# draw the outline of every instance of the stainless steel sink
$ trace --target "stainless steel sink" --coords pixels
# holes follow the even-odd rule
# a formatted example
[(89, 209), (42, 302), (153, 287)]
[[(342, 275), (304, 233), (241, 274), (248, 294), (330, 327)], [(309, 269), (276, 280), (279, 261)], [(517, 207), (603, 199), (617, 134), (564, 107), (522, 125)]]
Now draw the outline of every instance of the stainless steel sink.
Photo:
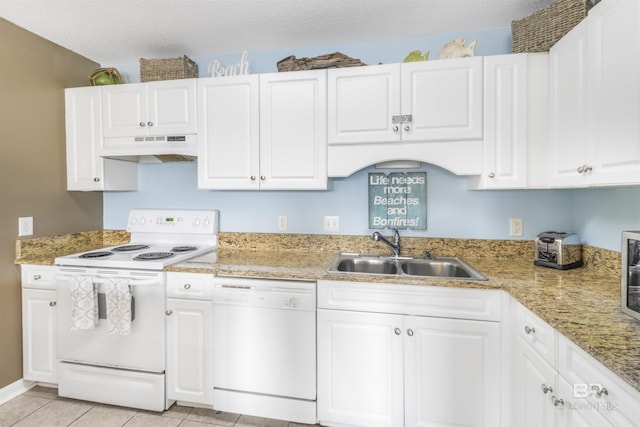
[(480, 280), (488, 280), (464, 261), (456, 257), (435, 257), (431, 259), (423, 259), (408, 257), (392, 257), (354, 253), (340, 253), (333, 261), (327, 271), (338, 273), (410, 276), (455, 279)]

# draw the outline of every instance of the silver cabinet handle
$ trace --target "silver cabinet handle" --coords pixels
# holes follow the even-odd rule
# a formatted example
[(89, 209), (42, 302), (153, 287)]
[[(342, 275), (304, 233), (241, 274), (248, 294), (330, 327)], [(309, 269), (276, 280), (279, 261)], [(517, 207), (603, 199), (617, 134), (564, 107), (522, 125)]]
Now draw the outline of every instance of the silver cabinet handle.
[(541, 391), (542, 389), (543, 394), (546, 394), (550, 392), (553, 392), (553, 388), (551, 386), (547, 386), (547, 385), (543, 383), (541, 386)]
[(266, 178), (265, 176), (260, 176), (260, 178), (263, 182)]
[(495, 173), (492, 172), (488, 174), (489, 179), (490, 178), (494, 178), (495, 177)]
[(100, 182), (100, 178), (96, 177), (94, 177), (93, 180), (95, 182)]
[(150, 127), (154, 126), (153, 125), (153, 122), (149, 121), (148, 123), (147, 121), (147, 125)]
[(187, 283), (183, 285), (184, 289), (188, 289), (187, 290), (191, 288), (191, 284)]
[(41, 279), (41, 275), (39, 274), (37, 274), (33, 276), (33, 280), (39, 280)]
[(50, 307), (55, 307), (57, 303), (55, 302), (57, 301), (50, 301), (49, 304)]
[(140, 127), (144, 127), (145, 125), (145, 123), (144, 122), (140, 122), (139, 125)]
[(399, 127), (398, 126), (394, 126), (393, 129), (393, 130), (396, 134), (399, 130)]
[(172, 310), (166, 310), (166, 315), (168, 316), (172, 315), (173, 311), (172, 313)]
[(401, 335), (401, 329), (396, 327), (395, 329), (394, 327), (394, 333), (397, 335)]
[(579, 173), (583, 173), (584, 169), (584, 166), (581, 166), (577, 168), (577, 172)]
[(253, 182), (254, 180), (255, 182), (256, 178), (255, 176), (251, 176), (250, 178)]
[(564, 406), (564, 400), (555, 396), (552, 396), (551, 400), (552, 400), (553, 405), (557, 407), (561, 407)]
[(412, 329), (408, 329), (407, 331), (407, 335), (411, 337), (412, 336), (414, 335), (414, 331)]
[(534, 334), (535, 332), (535, 328), (531, 327), (527, 325), (527, 326), (524, 327), (524, 330), (527, 335)]
[(407, 132), (411, 130), (410, 126), (409, 125), (405, 125), (403, 129)]
[(603, 395), (608, 396), (608, 389), (607, 391), (606, 387), (600, 387), (596, 385), (593, 385), (592, 388), (596, 393), (595, 393), (598, 398), (601, 398), (602, 396)]

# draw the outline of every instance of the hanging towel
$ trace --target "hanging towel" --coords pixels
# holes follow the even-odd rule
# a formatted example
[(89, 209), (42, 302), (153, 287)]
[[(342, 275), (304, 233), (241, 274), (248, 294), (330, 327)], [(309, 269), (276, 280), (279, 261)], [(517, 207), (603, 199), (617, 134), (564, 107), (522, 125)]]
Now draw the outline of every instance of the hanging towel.
[(106, 307), (107, 313), (106, 317), (107, 323), (107, 331), (109, 334), (128, 335), (131, 329), (131, 309), (132, 295), (130, 285), (128, 279), (114, 278), (108, 278), (106, 285)]
[(71, 330), (90, 330), (95, 329), (99, 322), (98, 303), (98, 294), (92, 277), (88, 276), (73, 276), (70, 280), (71, 285), (70, 289), (71, 293)]

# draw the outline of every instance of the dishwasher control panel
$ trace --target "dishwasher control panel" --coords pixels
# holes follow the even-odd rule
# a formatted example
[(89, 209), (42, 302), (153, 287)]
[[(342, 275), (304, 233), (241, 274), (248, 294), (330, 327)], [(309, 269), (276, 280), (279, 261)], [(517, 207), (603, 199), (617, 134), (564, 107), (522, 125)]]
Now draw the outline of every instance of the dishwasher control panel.
[(316, 282), (269, 280), (265, 279), (229, 278), (216, 278), (214, 282), (213, 297), (214, 304), (223, 304), (270, 308), (282, 308), (308, 310), (316, 310)]

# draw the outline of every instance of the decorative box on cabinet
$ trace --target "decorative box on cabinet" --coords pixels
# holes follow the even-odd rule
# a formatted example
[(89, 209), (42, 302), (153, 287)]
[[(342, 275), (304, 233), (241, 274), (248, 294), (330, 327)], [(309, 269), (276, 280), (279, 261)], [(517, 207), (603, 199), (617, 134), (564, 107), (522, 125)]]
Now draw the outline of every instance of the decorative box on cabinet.
[(23, 363), (23, 379), (52, 384), (58, 383), (56, 351), (56, 298), (55, 283), (56, 267), (48, 266), (22, 265), (22, 319)]
[(548, 53), (534, 53), (532, 54), (515, 54), (488, 56), (484, 58), (484, 106), (483, 171), (480, 175), (468, 177), (468, 189), (507, 189), (541, 187), (546, 186), (546, 169), (540, 166), (546, 164), (547, 127)]
[(474, 57), (416, 63), (395, 64), (332, 70), (328, 71), (329, 176), (343, 177), (371, 164), (394, 160), (416, 160), (438, 165), (458, 174), (479, 174), (482, 143), (482, 57)]
[(240, 76), (221, 78), (199, 79), (198, 85), (199, 119), (200, 123), (199, 140), (198, 183), (200, 189), (240, 189), (259, 190), (306, 189), (326, 190), (327, 185), (326, 110), (326, 70), (309, 71)]
[(418, 287), (408, 286), (320, 281), (318, 288), (318, 421), (332, 426), (381, 426), (460, 425), (500, 426), (500, 387), (500, 339), (501, 293), (491, 291)]
[(640, 3), (634, 0), (607, 0), (599, 3), (591, 9), (587, 18), (579, 24), (549, 50), (550, 71), (549, 146), (550, 182), (553, 187), (575, 187), (613, 185), (632, 185), (640, 183), (640, 81), (637, 77), (640, 73)]
[(65, 93), (66, 156), (67, 164), (67, 190), (72, 191), (110, 191), (137, 190), (137, 164), (120, 160), (106, 159), (99, 156), (98, 152), (103, 145), (102, 120), (101, 87), (66, 88)]
[(213, 305), (212, 301), (213, 275), (168, 272), (167, 277), (167, 339), (166, 343), (167, 367), (167, 399), (181, 402), (211, 406), (213, 402), (213, 359), (212, 354), (213, 338)]

